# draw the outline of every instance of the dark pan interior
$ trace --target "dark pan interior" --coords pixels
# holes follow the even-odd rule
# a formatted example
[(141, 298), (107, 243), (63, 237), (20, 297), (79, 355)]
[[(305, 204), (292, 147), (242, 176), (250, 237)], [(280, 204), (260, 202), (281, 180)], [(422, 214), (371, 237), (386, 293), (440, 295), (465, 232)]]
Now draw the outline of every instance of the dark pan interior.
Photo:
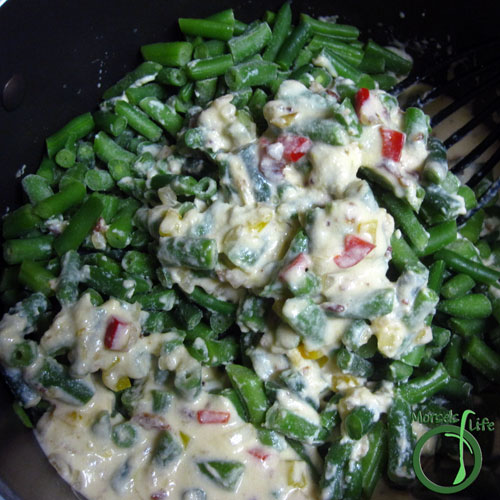
[[(95, 108), (103, 91), (139, 62), (139, 45), (146, 43), (176, 39), (179, 35), (176, 21), (178, 17), (202, 17), (223, 9), (233, 7), (239, 20), (248, 21), (281, 4), (281, 0), (241, 0), (237, 2), (226, 0), (207, 2), (199, 0), (88, 0), (77, 2), (65, 0), (7, 0), (0, 8), (0, 92), (13, 75), (24, 82), (24, 97), (16, 109), (8, 111), (0, 104), (0, 157), (3, 174), (0, 186), (0, 212), (20, 204), (22, 200), (20, 185), (15, 175), (24, 164), (28, 173), (34, 171), (41, 158), (45, 137), (56, 130), (76, 115)], [(346, 1), (296, 0), (293, 12), (306, 12), (318, 15), (339, 15), (339, 22), (354, 24), (360, 28), (364, 39), (371, 35), (377, 41), (390, 42), (395, 39), (408, 43), (408, 51), (416, 58), (415, 72), (421, 72), (451, 51), (456, 52), (497, 36), (500, 1), (436, 1)], [(73, 498), (69, 489), (52, 469), (39, 449), (31, 432), (23, 428), (11, 412), (10, 397), (0, 382), (0, 495), (6, 499), (47, 500)], [(487, 493), (482, 493), (483, 498), (493, 498)]]

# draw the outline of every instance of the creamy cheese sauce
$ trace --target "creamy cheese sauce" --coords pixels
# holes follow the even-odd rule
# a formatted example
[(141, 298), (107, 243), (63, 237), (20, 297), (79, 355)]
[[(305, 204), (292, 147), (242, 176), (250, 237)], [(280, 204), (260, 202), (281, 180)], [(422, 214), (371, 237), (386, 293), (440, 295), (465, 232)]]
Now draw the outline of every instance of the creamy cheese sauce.
[[(387, 178), (397, 194), (417, 203), (418, 176), (428, 152), (423, 144), (404, 145), (399, 165), (383, 160), (380, 127), (402, 131), (402, 112), (381, 91), (373, 90), (363, 113), (361, 135), (344, 136), (337, 146), (319, 140), (310, 141), (302, 156), (291, 161), (286, 139), (331, 118), (338, 105), (336, 98), (318, 85), (313, 92), (297, 81), (285, 81), (263, 112), (270, 127), (262, 138), (257, 138), (255, 125), (240, 120), (231, 94), (219, 98), (197, 116), (197, 126), (204, 139), (204, 148), (221, 167), (220, 188), (210, 200), (198, 200), (183, 214), (175, 193), (169, 186), (158, 190), (162, 205), (143, 214), (159, 243), (158, 260), (169, 269), (173, 282), (189, 294), (197, 286), (223, 300), (240, 303), (250, 292), (274, 300), (275, 320), (266, 325), (259, 343), (245, 351), (260, 379), (271, 383), (288, 375), (300, 381), (300, 389), (278, 388), (271, 412), (296, 414), (312, 427), (320, 429), (320, 407), (323, 396), (332, 390), (342, 395), (338, 407), (341, 418), (358, 406), (366, 406), (377, 420), (391, 405), (393, 390), (389, 382), (377, 388), (363, 377), (341, 372), (331, 353), (343, 345), (343, 336), (356, 317), (368, 320), (364, 344), (374, 335), (383, 356), (397, 359), (415, 346), (429, 342), (433, 336), (424, 321), (428, 311), (410, 322), (406, 320), (418, 292), (426, 288), (427, 276), (408, 273), (394, 283), (387, 278), (394, 221), (377, 203), (367, 182), (358, 176), (361, 166)], [(261, 444), (256, 428), (242, 419), (228, 398), (208, 392), (230, 386), (221, 372), (198, 363), (181, 343), (165, 352), (165, 345), (179, 337), (174, 330), (143, 335), (141, 325), (147, 315), (138, 305), (112, 299), (95, 308), (86, 294), (77, 303), (63, 308), (41, 339), (36, 361), (22, 370), (27, 383), (37, 387), (37, 374), (46, 357), (66, 349), (71, 373), (95, 393), (85, 405), (77, 405), (56, 386), (43, 393), (53, 406), (39, 421), (36, 434), (43, 450), (62, 477), (89, 499), (199, 499), (194, 489), (204, 490), (208, 499), (240, 498), (247, 500), (274, 499), (293, 500), (318, 498), (318, 488), (306, 464), (282, 438), (274, 447)], [(171, 237), (202, 238), (214, 240), (219, 258), (211, 272), (198, 273), (189, 267), (172, 265), (164, 243)], [(204, 389), (188, 398), (172, 393), (164, 410), (153, 411), (153, 392), (166, 389), (166, 380), (198, 372)], [(125, 390), (137, 395), (128, 411), (135, 438), (128, 447), (120, 447), (111, 438), (111, 432), (125, 420), (115, 409), (115, 391)], [(17, 314), (3, 318), (0, 333), (0, 355), (5, 365), (14, 347), (27, 333), (26, 320)], [(167, 430), (178, 452), (160, 467), (155, 459), (160, 434)], [(105, 345), (109, 321), (120, 321), (128, 325), (118, 350)], [(220, 471), (208, 462), (217, 460), (237, 462), (231, 487), (221, 486)], [(181, 168), (173, 150), (156, 148), (149, 151), (169, 165), (170, 173), (178, 174)], [(367, 312), (366, 305), (376, 294), (383, 294), (390, 307), (384, 314)], [(307, 247), (292, 256), (290, 246), (302, 228), (307, 236)], [(368, 443), (364, 438), (355, 444), (350, 460), (357, 461), (367, 453)], [(307, 321), (311, 314), (317, 315), (317, 336), (309, 336)], [(202, 423), (206, 411), (224, 416), (224, 422)], [(347, 251), (349, 240), (358, 245), (354, 256)], [(312, 433), (305, 441), (314, 444), (319, 434)], [(202, 349), (205, 344), (199, 337), (192, 346)], [(309, 292), (295, 292), (307, 283), (311, 286)]]

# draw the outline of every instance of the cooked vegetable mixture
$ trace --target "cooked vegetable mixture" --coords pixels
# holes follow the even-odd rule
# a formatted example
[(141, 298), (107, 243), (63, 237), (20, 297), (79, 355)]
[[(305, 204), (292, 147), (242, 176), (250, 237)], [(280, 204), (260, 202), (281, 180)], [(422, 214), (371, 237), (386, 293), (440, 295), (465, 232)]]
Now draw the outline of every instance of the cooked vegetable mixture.
[(381, 475), (403, 487), (413, 480), (412, 454), (416, 438), (427, 429), (411, 420), (413, 411), (446, 412), (468, 401), (475, 369), (483, 386), (500, 380), (500, 329), (487, 327), (500, 313), (496, 207), (476, 211), (457, 232), (457, 218), (475, 207), (475, 194), (448, 171), (445, 147), (430, 134), (429, 118), (417, 107), (403, 111), (387, 90), (412, 69), (408, 57), (370, 41), (362, 44), (357, 28), (303, 15), (294, 27), (288, 2), (277, 13), (267, 12), (264, 20), (245, 25), (229, 9), (205, 19), (179, 19), (179, 25), (187, 40), (142, 46), (145, 62), (105, 92), (99, 110), (76, 117), (47, 140), (47, 154), (37, 171), (21, 180), (29, 202), (3, 218), (5, 268), (0, 286), (4, 302), (12, 307), (0, 324), (0, 362), (16, 400), (15, 411), (29, 427), (36, 421), (36, 437), (54, 467), (73, 488), (90, 499), (264, 500), (370, 498)]

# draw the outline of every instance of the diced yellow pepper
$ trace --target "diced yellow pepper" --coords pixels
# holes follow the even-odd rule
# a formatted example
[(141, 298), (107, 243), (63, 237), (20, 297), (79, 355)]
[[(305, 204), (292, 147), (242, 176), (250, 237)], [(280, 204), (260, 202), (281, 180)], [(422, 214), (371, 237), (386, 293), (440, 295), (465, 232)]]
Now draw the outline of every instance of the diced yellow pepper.
[(305, 462), (301, 461), (287, 461), (288, 470), (287, 479), (288, 485), (297, 488), (302, 489), (307, 486), (307, 479), (306, 466)]
[(323, 356), (317, 360), (317, 362), (320, 367), (321, 368), (326, 365), (326, 364), (329, 360), (330, 359), (326, 356)]
[(359, 224), (358, 225), (357, 230), (359, 234), (365, 233), (370, 235), (372, 239), (372, 243), (376, 243), (376, 237), (378, 224), (377, 220), (369, 220), (371, 221), (366, 221)]
[(316, 360), (321, 358), (325, 356), (324, 355), (322, 351), (316, 350), (309, 351), (305, 348), (304, 344), (301, 343), (298, 347), (298, 349), (300, 352), (303, 358), (307, 359)]
[(353, 375), (347, 374), (334, 374), (332, 377), (332, 390), (335, 392), (340, 392), (346, 389), (351, 387), (355, 387), (360, 386), (361, 382), (359, 378)]
[(295, 118), (297, 115), (297, 113), (288, 113), (271, 118), (270, 123), (275, 126), (279, 128), (285, 128), (290, 126), (294, 122)]
[(124, 376), (119, 379), (116, 385), (116, 391), (121, 391), (130, 387), (131, 387), (131, 382), (129, 378), (130, 377)]
[(185, 449), (188, 445), (191, 439), (192, 438), (183, 432), (181, 431), (179, 432), (181, 440)]

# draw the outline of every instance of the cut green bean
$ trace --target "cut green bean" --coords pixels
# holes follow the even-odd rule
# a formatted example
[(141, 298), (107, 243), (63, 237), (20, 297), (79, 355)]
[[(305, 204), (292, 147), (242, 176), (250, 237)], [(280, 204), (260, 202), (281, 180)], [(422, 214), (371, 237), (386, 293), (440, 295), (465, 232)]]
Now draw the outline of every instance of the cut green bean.
[(313, 18), (305, 14), (301, 14), (301, 21), (310, 25), (312, 33), (327, 35), (334, 38), (349, 41), (355, 41), (359, 36), (359, 30), (354, 26), (338, 24), (333, 22), (323, 21)]
[(141, 53), (146, 61), (153, 61), (164, 66), (169, 66), (182, 67), (190, 61), (193, 50), (192, 43), (180, 41), (178, 42), (155, 43), (141, 46)]
[(486, 318), (491, 315), (492, 311), (491, 303), (485, 295), (481, 294), (470, 294), (451, 299), (440, 301), (438, 305), (438, 311), (448, 314), (455, 317), (469, 319), (477, 319)]
[(234, 25), (221, 22), (203, 19), (179, 18), (178, 21), (180, 29), (185, 35), (198, 36), (206, 38), (227, 41), (233, 36)]
[(272, 32), (269, 26), (266, 22), (256, 24), (256, 25), (239, 36), (233, 38), (228, 41), (228, 47), (233, 57), (234, 63), (238, 63), (251, 56), (258, 53), (268, 44), (272, 37)]
[(375, 41), (371, 40), (367, 44), (365, 50), (367, 54), (374, 54), (379, 55), (384, 58), (386, 65), (387, 70), (393, 71), (397, 74), (404, 75), (408, 74), (412, 68), (412, 61), (399, 55), (395, 51), (382, 47), (374, 42)]
[(61, 214), (67, 211), (68, 209), (80, 204), (84, 199), (86, 192), (85, 186), (81, 183), (76, 181), (63, 188), (57, 193), (41, 201), (35, 206), (33, 210), (36, 215), (45, 219)]
[(46, 139), (47, 151), (49, 158), (53, 158), (62, 148), (64, 148), (70, 138), (74, 142), (86, 136), (93, 131), (95, 124), (91, 113), (85, 113), (71, 120), (63, 127), (55, 133)]
[(30, 260), (34, 261), (43, 260), (51, 257), (53, 252), (53, 247), (54, 237), (50, 235), (38, 236), (40, 237), (7, 240), (4, 244), (3, 249), (3, 256), (5, 261), (10, 265), (19, 264), (25, 260)]
[[(120, 146), (104, 132), (102, 131), (95, 135), (94, 144), (94, 150), (99, 159), (106, 163), (110, 164), (112, 162), (120, 162), (120, 164), (128, 165), (134, 161), (136, 156)], [(115, 180), (120, 180), (115, 177), (112, 172), (112, 174)]]
[(262, 56), (265, 61), (274, 61), (287, 37), (291, 27), (292, 15), (291, 7), (289, 2), (285, 2), (278, 11), (274, 20), (271, 40), (269, 42), (267, 47)]
[(100, 216), (103, 209), (102, 201), (91, 195), (72, 217), (68, 225), (63, 232), (58, 236), (54, 242), (54, 248), (60, 257), (70, 250), (77, 250), (84, 240), (87, 235), (94, 226)]
[(115, 103), (115, 112), (119, 115), (124, 117), (127, 121), (129, 126), (145, 137), (152, 141), (156, 141), (160, 138), (162, 133), (160, 128), (148, 118), (147, 114), (135, 107), (122, 100), (117, 100)]
[(276, 62), (281, 70), (288, 70), (292, 65), (299, 53), (306, 43), (310, 34), (310, 25), (304, 22), (295, 27), (285, 40), (280, 49), (275, 59)]
[(464, 359), (487, 378), (497, 383), (500, 382), (500, 355), (489, 347), (482, 341), (475, 337), (471, 337), (463, 351), (463, 355)]
[(167, 105), (163, 103), (155, 97), (147, 97), (139, 102), (140, 108), (148, 114), (152, 119), (158, 123), (170, 134), (175, 137), (177, 133), (181, 129), (183, 121), (180, 115), (177, 114), (174, 109), (172, 109)]

